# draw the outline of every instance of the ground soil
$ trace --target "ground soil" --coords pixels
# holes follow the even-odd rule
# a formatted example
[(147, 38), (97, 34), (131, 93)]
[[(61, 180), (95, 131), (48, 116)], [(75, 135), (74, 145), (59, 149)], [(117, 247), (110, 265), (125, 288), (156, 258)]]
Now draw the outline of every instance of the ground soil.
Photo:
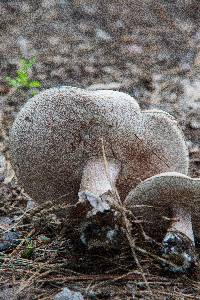
[[(10, 88), (6, 82), (5, 76), (15, 76), (20, 57), (37, 58), (30, 74), (31, 78), (40, 80), (43, 89), (55, 86), (70, 85), (93, 89), (112, 89), (122, 91), (134, 96), (143, 109), (160, 108), (174, 115), (185, 134), (190, 154), (190, 176), (196, 177), (200, 176), (200, 9), (199, 0), (183, 1), (149, 0), (139, 1), (110, 1), (78, 0), (7, 1), (1, 0), (0, 5), (0, 32), (1, 36), (0, 49), (1, 68), (0, 81), (0, 144), (0, 218), (10, 217), (12, 224), (1, 221), (0, 231), (4, 232), (12, 227), (22, 234), (21, 242), (17, 247), (0, 254), (0, 299), (51, 299), (61, 288), (66, 286), (77, 291), (81, 291), (86, 299), (200, 299), (199, 268), (198, 262), (193, 273), (184, 275), (172, 275), (164, 271), (157, 260), (147, 255), (138, 254), (148, 285), (135, 264), (128, 245), (124, 243), (120, 252), (85, 252), (74, 249), (70, 235), (73, 228), (65, 228), (64, 207), (57, 207), (50, 202), (39, 209), (32, 207), (27, 212), (27, 201), (31, 200), (18, 185), (9, 160), (9, 129), (17, 113), (30, 96), (30, 91)], [(142, 246), (157, 255), (148, 243)]]

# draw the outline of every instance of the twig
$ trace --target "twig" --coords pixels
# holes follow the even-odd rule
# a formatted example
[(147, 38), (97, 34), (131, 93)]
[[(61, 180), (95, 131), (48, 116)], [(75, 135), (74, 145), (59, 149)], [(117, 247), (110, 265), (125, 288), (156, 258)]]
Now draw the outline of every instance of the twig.
[[(70, 282), (95, 281), (109, 281), (113, 282), (120, 281), (129, 280), (131, 281), (144, 279), (142, 278), (142, 274), (133, 274), (134, 271), (126, 274), (120, 275), (122, 276), (109, 274), (107, 275), (90, 275), (72, 276), (53, 276), (52, 279), (48, 277), (48, 280), (55, 280), (55, 282), (60, 280), (61, 279), (65, 281), (66, 282)], [(148, 275), (151, 279), (152, 281), (152, 276)]]
[(132, 237), (131, 230), (131, 224), (129, 220), (127, 218), (125, 211), (124, 211), (122, 202), (118, 193), (110, 178), (107, 160), (105, 150), (104, 141), (102, 137), (102, 149), (103, 157), (105, 165), (105, 171), (108, 179), (110, 183), (112, 189), (111, 192), (116, 200), (116, 201), (122, 208), (122, 215), (126, 231), (126, 236), (130, 246), (134, 260), (135, 260), (137, 266), (141, 272), (143, 279), (147, 288), (153, 299), (154, 299), (153, 293), (149, 285), (145, 275), (142, 267), (137, 257), (135, 250), (135, 242)]

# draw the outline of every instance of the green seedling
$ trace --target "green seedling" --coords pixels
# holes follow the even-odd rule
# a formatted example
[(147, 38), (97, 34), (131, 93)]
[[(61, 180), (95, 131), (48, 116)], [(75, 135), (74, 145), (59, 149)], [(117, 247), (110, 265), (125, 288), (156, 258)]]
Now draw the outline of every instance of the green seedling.
[(40, 81), (36, 80), (32, 80), (30, 77), (30, 71), (32, 67), (36, 62), (35, 58), (28, 59), (24, 58), (21, 58), (19, 62), (19, 67), (17, 71), (16, 72), (16, 77), (14, 78), (12, 78), (8, 76), (5, 79), (9, 86), (14, 88), (19, 89), (32, 90), (32, 94), (34, 94), (38, 92), (35, 90), (41, 87), (41, 85)]
[(21, 257), (27, 259), (31, 258), (31, 257), (33, 254), (36, 247), (36, 245), (35, 241), (29, 239), (29, 240), (26, 241), (26, 247), (24, 251), (22, 252)]

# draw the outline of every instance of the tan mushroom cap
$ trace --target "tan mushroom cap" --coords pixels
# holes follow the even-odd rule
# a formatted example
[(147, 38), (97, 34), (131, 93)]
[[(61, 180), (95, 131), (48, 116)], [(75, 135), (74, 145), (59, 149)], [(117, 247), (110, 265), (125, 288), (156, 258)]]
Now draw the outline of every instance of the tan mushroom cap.
[(188, 212), (191, 212), (194, 233), (200, 238), (200, 225), (199, 221), (200, 217), (200, 179), (195, 179), (176, 172), (166, 172), (147, 179), (137, 186), (135, 189), (131, 190), (125, 200), (126, 205), (133, 213), (137, 217), (143, 221), (142, 224), (146, 233), (155, 238), (163, 238), (168, 228), (169, 224), (168, 218), (172, 217), (172, 206), (186, 208)]
[(12, 163), (20, 183), (35, 201), (56, 200), (65, 195), (64, 199), (69, 202), (76, 201), (83, 169), (88, 159), (102, 158), (102, 138), (105, 147), (107, 159), (117, 159), (121, 165), (121, 170), (117, 183), (117, 187), (123, 200), (131, 188), (135, 187), (140, 181), (158, 173), (169, 171), (175, 171), (187, 174), (188, 168), (188, 153), (184, 138), (182, 133), (173, 117), (161, 111), (141, 111), (137, 102), (130, 96), (124, 93), (113, 91), (88, 91), (81, 89), (67, 86), (58, 88), (52, 88), (40, 93), (29, 100), (20, 111), (15, 120), (10, 132), (10, 147)]

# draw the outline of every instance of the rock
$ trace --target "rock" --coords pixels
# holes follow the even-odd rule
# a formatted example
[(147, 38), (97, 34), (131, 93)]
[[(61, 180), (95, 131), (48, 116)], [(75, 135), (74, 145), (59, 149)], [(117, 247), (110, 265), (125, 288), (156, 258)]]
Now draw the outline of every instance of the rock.
[(108, 33), (101, 29), (96, 29), (96, 37), (98, 40), (105, 41), (110, 41), (112, 39), (110, 35)]
[(16, 299), (14, 294), (14, 290), (13, 288), (3, 287), (0, 291), (0, 299), (3, 300), (12, 300)]
[(9, 217), (5, 217), (4, 216), (0, 217), (0, 228), (4, 230), (10, 229), (9, 228), (9, 227), (13, 222)]
[(28, 199), (26, 209), (29, 210), (33, 209), (35, 206), (36, 208), (36, 204), (32, 199)]
[(115, 27), (118, 29), (124, 29), (126, 27), (124, 21), (119, 19), (115, 22)]
[(190, 123), (190, 127), (193, 129), (200, 129), (200, 121), (196, 120), (192, 120)]
[(16, 247), (19, 243), (19, 239), (21, 236), (22, 235), (18, 232), (14, 231), (7, 231), (9, 232), (5, 232), (0, 240), (0, 252), (5, 251), (11, 248)]
[(87, 2), (82, 6), (82, 9), (83, 13), (87, 14), (91, 16), (95, 15), (97, 12), (97, 10), (98, 8), (96, 3), (92, 3), (88, 2), (91, 4), (88, 5), (86, 4)]
[[(189, 106), (191, 106), (191, 103), (193, 103), (200, 100), (200, 81), (198, 80), (191, 81), (186, 79), (182, 81), (184, 89), (184, 96), (188, 101)], [(198, 105), (197, 103), (196, 105)]]
[(63, 290), (57, 294), (55, 295), (54, 300), (84, 300), (84, 299), (81, 293), (79, 292), (70, 291), (68, 288), (63, 288)]

